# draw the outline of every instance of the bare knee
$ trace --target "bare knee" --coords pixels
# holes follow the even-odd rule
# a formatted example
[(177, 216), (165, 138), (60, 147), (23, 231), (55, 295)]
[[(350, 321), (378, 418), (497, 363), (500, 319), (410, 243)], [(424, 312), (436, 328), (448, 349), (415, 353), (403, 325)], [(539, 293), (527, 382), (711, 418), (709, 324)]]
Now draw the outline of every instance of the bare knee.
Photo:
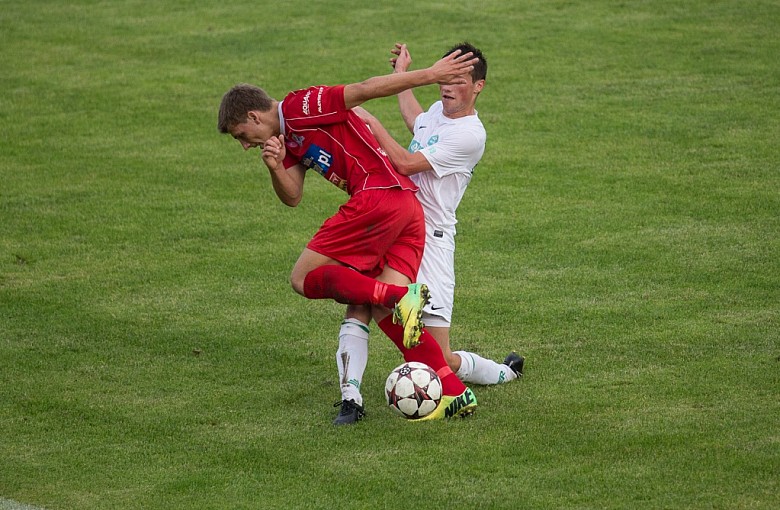
[(322, 266), (329, 264), (338, 264), (335, 260), (306, 248), (305, 248), (294, 265), (290, 277), (290, 282), (294, 291), (300, 295), (305, 296), (304, 285), (307, 275), (312, 271)]
[(304, 284), (305, 278), (307, 273), (304, 273), (300, 271), (296, 271), (296, 268), (294, 268), (290, 276), (290, 283), (294, 291), (302, 296), (305, 296), (304, 289)]

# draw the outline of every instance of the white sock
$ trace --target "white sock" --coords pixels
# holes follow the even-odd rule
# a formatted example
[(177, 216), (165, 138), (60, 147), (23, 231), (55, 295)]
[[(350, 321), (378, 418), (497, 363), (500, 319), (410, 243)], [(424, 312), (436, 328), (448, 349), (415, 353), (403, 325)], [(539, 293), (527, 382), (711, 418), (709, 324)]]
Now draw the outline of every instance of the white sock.
[(367, 325), (356, 319), (348, 318), (343, 321), (341, 327), (339, 335), (339, 345), (336, 355), (342, 399), (347, 400), (354, 400), (357, 404), (362, 406), (362, 397), (360, 390), (362, 379), (368, 362), (368, 347), (369, 329)]
[(486, 359), (476, 354), (463, 351), (457, 351), (455, 352), (461, 359), (461, 365), (456, 374), (462, 381), (475, 384), (486, 385), (505, 383), (514, 380), (517, 376), (511, 368), (504, 364), (500, 364), (494, 361)]

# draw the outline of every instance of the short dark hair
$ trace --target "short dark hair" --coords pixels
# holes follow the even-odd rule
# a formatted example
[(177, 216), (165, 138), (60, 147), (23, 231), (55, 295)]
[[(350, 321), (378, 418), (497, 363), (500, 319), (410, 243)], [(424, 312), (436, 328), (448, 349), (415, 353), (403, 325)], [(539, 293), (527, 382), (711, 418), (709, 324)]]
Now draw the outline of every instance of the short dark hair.
[(471, 74), (474, 82), (486, 79), (487, 69), (487, 61), (480, 50), (468, 42), (463, 42), (457, 44), (445, 53), (444, 57), (460, 49), (462, 54), (471, 52), (474, 56), (479, 58), (479, 61), (475, 64)]
[(266, 111), (270, 110), (273, 100), (263, 89), (249, 84), (238, 84), (231, 88), (223, 97), (220, 105), (218, 117), (218, 130), (222, 133), (228, 133), (231, 128), (246, 121), (248, 117), (248, 112), (253, 110), (262, 111)]

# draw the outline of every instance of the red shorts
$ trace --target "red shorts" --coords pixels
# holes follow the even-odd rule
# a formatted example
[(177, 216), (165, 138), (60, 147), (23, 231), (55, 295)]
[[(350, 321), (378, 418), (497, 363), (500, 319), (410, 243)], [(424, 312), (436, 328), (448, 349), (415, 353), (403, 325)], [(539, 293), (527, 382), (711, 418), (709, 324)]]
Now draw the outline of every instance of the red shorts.
[(309, 249), (373, 277), (379, 275), (386, 264), (415, 281), (422, 257), (425, 240), (425, 228), (423, 210), (413, 191), (397, 188), (364, 190), (353, 196), (341, 206), (335, 215), (326, 220), (308, 244)]

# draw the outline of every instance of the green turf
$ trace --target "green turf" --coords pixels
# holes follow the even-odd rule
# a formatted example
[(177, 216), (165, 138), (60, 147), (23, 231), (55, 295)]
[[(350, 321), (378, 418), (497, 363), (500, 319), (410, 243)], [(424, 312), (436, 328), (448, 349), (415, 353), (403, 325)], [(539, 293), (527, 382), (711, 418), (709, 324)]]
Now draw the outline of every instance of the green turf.
[[(484, 0), (475, 5), (449, 2), (183, 2), (6, 1), (0, 6), (0, 509), (17, 503), (53, 509), (458, 508), (778, 508), (780, 504), (780, 155), (780, 5), (777, 1), (597, 2)], [(477, 105), (488, 133), (488, 148), (460, 210), (454, 345), (499, 359), (515, 348), (528, 356), (525, 380), (505, 386), (476, 389), (481, 408), (473, 420), (409, 425), (384, 408), (381, 392), (385, 376), (401, 358), (373, 326), (371, 359), (364, 384), (368, 416), (357, 428), (333, 428), (338, 394), (334, 353), (342, 306), (299, 298), (287, 285), (290, 270), (305, 243), (345, 197), (325, 180), (310, 175), (302, 204), (293, 210), (278, 203), (259, 158), (215, 130), (220, 95), (236, 82), (258, 83), (278, 98), (295, 87), (356, 81), (388, 70), (388, 51), (397, 40), (410, 43), (415, 68), (431, 63), (453, 43), (466, 39), (481, 47), (489, 60), (488, 84)], [(404, 144), (408, 139), (393, 98), (366, 104)], [(435, 86), (416, 94), (425, 105), (437, 99)]]

